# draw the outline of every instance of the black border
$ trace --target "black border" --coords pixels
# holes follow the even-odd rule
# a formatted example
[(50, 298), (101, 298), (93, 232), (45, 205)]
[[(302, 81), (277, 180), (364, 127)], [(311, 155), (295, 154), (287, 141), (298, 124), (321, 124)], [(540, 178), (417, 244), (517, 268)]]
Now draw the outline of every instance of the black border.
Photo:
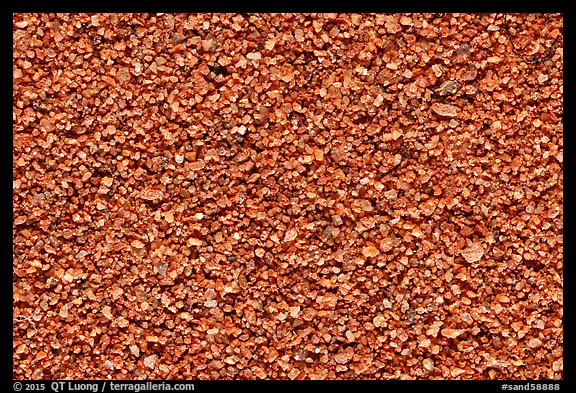
[[(576, 372), (575, 365), (575, 359), (576, 343), (574, 339), (574, 333), (576, 329), (574, 322), (574, 301), (576, 297), (575, 288), (576, 280), (575, 265), (570, 262), (574, 260), (573, 243), (569, 240), (574, 239), (573, 225), (574, 221), (574, 204), (566, 200), (566, 190), (572, 190), (573, 180), (568, 174), (573, 174), (575, 170), (566, 169), (566, 165), (573, 167), (573, 155), (564, 153), (563, 179), (564, 183), (563, 192), (563, 236), (564, 240), (563, 245), (563, 262), (564, 274), (563, 278), (564, 310), (563, 326), (564, 330), (564, 380), (569, 386), (576, 387), (575, 376)], [(564, 80), (564, 111), (563, 150), (569, 149), (569, 153), (573, 151), (575, 135), (570, 131), (575, 128), (574, 103), (574, 93), (575, 89), (573, 73), (575, 69), (574, 52), (575, 32), (573, 21), (573, 14), (564, 12), (563, 30), (564, 46), (563, 72)]]
[(125, 0), (116, 2), (111, 5), (104, 2), (53, 1), (34, 0), (22, 2), (12, 2), (11, 12), (17, 13), (24, 12), (83, 12), (92, 13), (113, 12), (117, 13), (122, 12), (175, 12), (198, 13), (202, 12), (253, 13), (336, 12), (357, 13), (380, 12), (386, 13), (441, 12), (461, 13), (468, 12), (482, 13), (503, 12), (537, 12), (562, 13), (567, 11), (568, 2), (555, 0), (532, 2), (526, 1), (520, 6), (511, 2), (490, 0), (473, 2), (461, 0), (436, 0), (423, 2), (412, 0), (390, 1), (353, 1), (343, 2), (326, 0), (306, 1), (299, 0), (285, 1), (241, 1), (234, 2), (188, 1), (172, 2), (168, 1), (156, 2), (146, 2), (134, 0)]
[[(13, 55), (12, 48), (12, 39), (2, 40), (3, 51), (6, 55), (2, 64), (1, 75), (6, 75), (8, 80), (5, 86), (7, 102), (1, 107), (7, 109), (3, 112), (5, 121), (5, 134), (10, 136), (0, 146), (7, 151), (0, 155), (2, 166), (7, 169), (0, 171), (2, 178), (1, 189), (6, 201), (10, 201), (11, 207), (13, 202), (12, 195), (13, 166), (12, 153), (13, 149), (12, 126), (13, 91), (12, 64)], [(13, 240), (13, 210), (1, 209), (0, 221), (8, 230), (2, 233), (11, 233), (10, 241), (2, 242), (2, 254), (6, 271), (0, 274), (1, 279), (10, 277), (10, 281), (5, 284), (0, 284), (1, 294), (1, 299), (9, 299), (12, 306), (13, 302), (12, 281), (12, 266), (13, 254), (12, 250)], [(13, 341), (6, 338), (0, 341), (0, 352), (5, 358), (3, 363), (12, 367), (0, 367), (2, 374), (2, 381), (8, 381), (12, 379), (13, 361)], [(3, 332), (13, 331), (13, 324), (12, 307), (0, 307), (2, 314), (0, 318)], [(12, 37), (12, 14), (5, 13), (0, 20), (0, 25), (3, 37)]]

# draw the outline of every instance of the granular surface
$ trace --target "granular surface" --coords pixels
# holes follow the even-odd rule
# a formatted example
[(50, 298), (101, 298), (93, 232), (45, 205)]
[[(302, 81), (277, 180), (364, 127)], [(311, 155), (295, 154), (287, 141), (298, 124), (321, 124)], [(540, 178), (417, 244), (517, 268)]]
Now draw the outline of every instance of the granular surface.
[(15, 14), (13, 20), (13, 253), (14, 379), (561, 379), (563, 375), (562, 268), (563, 66), (562, 15), (548, 14)]

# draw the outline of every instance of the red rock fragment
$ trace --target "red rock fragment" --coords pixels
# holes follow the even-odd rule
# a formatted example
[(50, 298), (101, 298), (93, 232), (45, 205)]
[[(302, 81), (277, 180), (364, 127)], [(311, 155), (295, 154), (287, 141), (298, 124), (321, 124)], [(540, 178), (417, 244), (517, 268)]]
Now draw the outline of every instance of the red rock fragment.
[(363, 255), (366, 257), (374, 257), (378, 255), (379, 255), (380, 251), (376, 247), (372, 246), (365, 246), (362, 251)]
[(459, 109), (458, 107), (448, 104), (444, 104), (436, 103), (431, 106), (432, 110), (437, 114), (441, 116), (448, 117), (455, 117), (458, 115)]
[(441, 330), (441, 334), (446, 337), (449, 338), (456, 338), (464, 333), (466, 331), (463, 329), (456, 329), (450, 328), (446, 328)]
[(479, 261), (482, 257), (484, 253), (484, 249), (482, 245), (482, 244), (475, 242), (470, 246), (466, 248), (461, 251), (461, 254), (468, 263), (473, 263)]
[(284, 238), (284, 242), (288, 242), (292, 241), (296, 239), (298, 235), (298, 231), (296, 229), (292, 228), (287, 231)]

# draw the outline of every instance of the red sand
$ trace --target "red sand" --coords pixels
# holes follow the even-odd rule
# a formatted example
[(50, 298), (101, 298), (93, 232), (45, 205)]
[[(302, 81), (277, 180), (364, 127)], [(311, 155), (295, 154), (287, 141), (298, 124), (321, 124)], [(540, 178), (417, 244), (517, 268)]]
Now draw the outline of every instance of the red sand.
[(562, 331), (563, 52), (561, 15), (508, 15), (509, 37), (501, 15), (447, 14), (377, 15), (328, 14), (188, 15), (113, 15), (15, 14), (14, 19), (14, 198), (14, 378), (19, 379), (311, 379), (561, 379), (563, 374)]

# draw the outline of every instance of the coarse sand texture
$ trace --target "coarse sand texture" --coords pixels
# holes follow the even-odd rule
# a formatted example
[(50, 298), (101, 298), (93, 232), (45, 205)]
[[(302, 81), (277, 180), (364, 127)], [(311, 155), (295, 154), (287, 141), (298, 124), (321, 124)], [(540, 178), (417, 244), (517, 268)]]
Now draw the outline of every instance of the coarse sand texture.
[(563, 22), (561, 14), (13, 14), (13, 379), (157, 379), (376, 379), (561, 380), (563, 376)]

